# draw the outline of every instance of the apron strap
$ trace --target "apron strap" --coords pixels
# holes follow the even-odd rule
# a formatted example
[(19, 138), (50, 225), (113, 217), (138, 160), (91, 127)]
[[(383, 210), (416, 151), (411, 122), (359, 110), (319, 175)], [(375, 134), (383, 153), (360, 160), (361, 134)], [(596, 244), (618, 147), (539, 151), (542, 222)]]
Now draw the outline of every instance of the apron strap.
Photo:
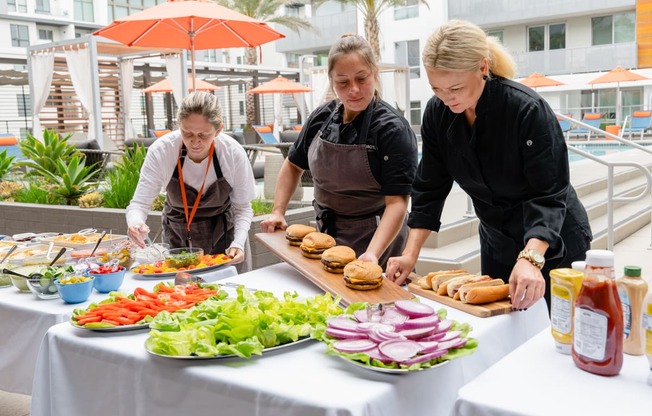
[[(217, 152), (213, 152), (213, 156), (212, 161), (214, 168), (215, 173), (218, 180), (222, 178), (223, 174), (220, 166), (218, 161)], [(182, 142), (182, 146), (180, 160), (181, 167), (183, 167), (187, 153), (185, 145)], [(173, 178), (178, 179), (179, 175), (178, 164), (173, 172)]]

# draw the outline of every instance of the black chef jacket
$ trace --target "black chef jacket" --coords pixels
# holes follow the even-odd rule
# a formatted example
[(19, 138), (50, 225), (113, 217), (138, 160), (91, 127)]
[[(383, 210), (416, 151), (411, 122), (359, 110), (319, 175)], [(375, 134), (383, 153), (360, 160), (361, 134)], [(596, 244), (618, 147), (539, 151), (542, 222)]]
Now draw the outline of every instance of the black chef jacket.
[(471, 127), (463, 114), (454, 114), (437, 96), (430, 99), (425, 110), (422, 127), (423, 153), (413, 187), (412, 208), (408, 223), (411, 228), (423, 228), (439, 231), (442, 208), (454, 181), (471, 197), (480, 223), (481, 252), (504, 264), (514, 264), (518, 253), (530, 238), (538, 238), (550, 244), (546, 254), (547, 266), (562, 260), (565, 255), (584, 250), (592, 237), (586, 212), (570, 183), (567, 149), (561, 129), (554, 113), (539, 95), (521, 84), (497, 77), (488, 80), (476, 107), (476, 121)]
[[(332, 122), (340, 124), (340, 132), (339, 139), (345, 141), (338, 144), (354, 144), (357, 137), (353, 132), (360, 133), (366, 111), (374, 111), (366, 141), (368, 149), (367, 153), (371, 172), (381, 186), (381, 195), (408, 195), (417, 170), (417, 148), (416, 137), (408, 122), (384, 101), (378, 100), (376, 105), (371, 104), (350, 123), (342, 124), (342, 107)], [(333, 100), (319, 107), (312, 112), (298, 138), (289, 151), (288, 160), (300, 168), (305, 170), (309, 169), (308, 162), (308, 149), (319, 130), (337, 106), (337, 101)], [(333, 139), (325, 133), (322, 137), (326, 140)]]

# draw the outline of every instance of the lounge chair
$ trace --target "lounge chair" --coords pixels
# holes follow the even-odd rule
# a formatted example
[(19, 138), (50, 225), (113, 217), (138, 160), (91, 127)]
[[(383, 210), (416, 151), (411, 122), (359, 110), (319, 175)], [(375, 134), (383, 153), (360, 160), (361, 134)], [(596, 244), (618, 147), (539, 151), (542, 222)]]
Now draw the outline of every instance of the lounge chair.
[(631, 116), (630, 127), (624, 126), (622, 133), (629, 133), (629, 139), (632, 140), (632, 133), (636, 132), (640, 134), (640, 138), (642, 141), (645, 131), (651, 128), (652, 118), (652, 111), (634, 111)]
[(273, 135), (272, 128), (268, 126), (253, 126), (254, 129), (260, 140), (260, 143), (271, 144), (275, 144), (279, 143), (278, 139)]
[[(567, 140), (569, 139), (569, 133), (571, 130), (572, 125), (570, 121), (557, 117), (560, 127)], [(572, 116), (571, 114), (565, 114), (565, 116), (569, 117), (573, 117)]]
[[(602, 121), (602, 113), (585, 113), (581, 121), (584, 123), (589, 125), (594, 128), (599, 129)], [(569, 136), (571, 134), (579, 135), (581, 134), (587, 136), (587, 141), (589, 141), (591, 137), (592, 132), (593, 131), (583, 127), (578, 127), (580, 128), (573, 129), (568, 132)]]

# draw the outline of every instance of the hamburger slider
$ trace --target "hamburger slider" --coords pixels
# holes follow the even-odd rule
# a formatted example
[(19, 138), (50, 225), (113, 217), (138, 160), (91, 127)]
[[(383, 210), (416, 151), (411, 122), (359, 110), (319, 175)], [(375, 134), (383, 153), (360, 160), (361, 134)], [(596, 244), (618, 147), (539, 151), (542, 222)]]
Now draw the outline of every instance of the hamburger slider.
[(321, 261), (325, 270), (332, 273), (342, 274), (345, 266), (356, 259), (356, 254), (353, 249), (347, 246), (335, 246), (324, 251), (321, 257)]
[(335, 239), (331, 236), (325, 233), (317, 232), (312, 232), (304, 236), (303, 240), (300, 246), (303, 255), (308, 258), (316, 259), (320, 259), (324, 251), (336, 245)]
[(291, 246), (300, 246), (303, 239), (306, 235), (317, 230), (314, 227), (306, 225), (300, 224), (294, 224), (286, 227), (286, 238)]
[(355, 260), (347, 264), (344, 268), (343, 278), (346, 286), (352, 289), (359, 290), (370, 290), (375, 289), (381, 286), (383, 281), (382, 268), (377, 264), (371, 262), (359, 260)]

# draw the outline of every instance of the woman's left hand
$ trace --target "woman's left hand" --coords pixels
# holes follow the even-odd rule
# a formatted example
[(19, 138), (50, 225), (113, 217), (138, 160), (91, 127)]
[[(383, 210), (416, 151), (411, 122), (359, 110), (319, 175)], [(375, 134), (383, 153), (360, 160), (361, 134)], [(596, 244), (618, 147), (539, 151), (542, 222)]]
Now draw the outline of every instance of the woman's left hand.
[(525, 260), (521, 260), (516, 262), (509, 279), (512, 308), (515, 310), (524, 310), (535, 304), (538, 300), (544, 296), (545, 290), (545, 281), (539, 268)]
[(231, 263), (232, 264), (237, 264), (243, 262), (245, 258), (243, 249), (238, 248), (236, 247), (232, 247), (226, 250), (226, 254), (233, 259)]

